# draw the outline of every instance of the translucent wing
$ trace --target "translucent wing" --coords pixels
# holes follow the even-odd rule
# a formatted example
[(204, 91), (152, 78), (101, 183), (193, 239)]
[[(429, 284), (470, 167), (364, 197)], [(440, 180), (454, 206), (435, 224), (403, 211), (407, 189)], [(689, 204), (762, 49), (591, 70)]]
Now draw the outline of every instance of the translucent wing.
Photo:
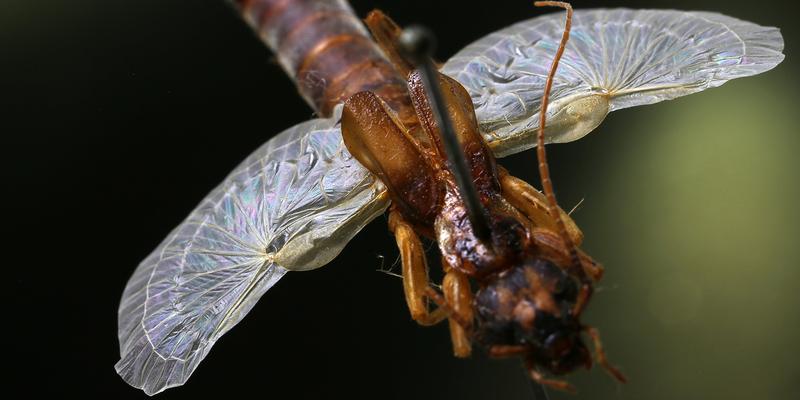
[[(771, 69), (783, 60), (783, 40), (777, 28), (764, 27), (716, 13), (666, 10), (595, 9), (575, 11), (568, 46), (561, 60), (552, 91), (546, 133), (548, 142), (567, 142), (581, 138), (596, 127), (610, 111), (638, 105), (655, 103), (718, 86), (731, 79), (757, 74)], [(539, 118), (538, 113), (545, 79), (564, 29), (564, 13), (555, 13), (527, 20), (491, 34), (469, 45), (454, 56), (442, 67), (442, 71), (461, 82), (472, 96), (483, 133), (499, 157), (534, 147)]]
[(126, 286), (118, 312), (118, 330), (121, 360), (116, 364), (116, 370), (127, 382), (151, 395), (185, 382), (219, 337), (240, 321), (260, 297), (289, 270), (305, 270), (319, 267), (330, 261), (365, 224), (384, 211), (388, 204), (382, 184), (350, 156), (342, 142), (337, 113), (334, 118), (308, 121), (285, 131), (265, 144), (238, 166), (138, 267)]

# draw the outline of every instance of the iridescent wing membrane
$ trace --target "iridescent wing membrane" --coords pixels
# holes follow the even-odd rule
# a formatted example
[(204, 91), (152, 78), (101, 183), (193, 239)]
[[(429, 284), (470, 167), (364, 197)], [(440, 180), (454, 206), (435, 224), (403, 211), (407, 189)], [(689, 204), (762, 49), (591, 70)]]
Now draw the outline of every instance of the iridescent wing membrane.
[[(388, 204), (384, 186), (350, 156), (343, 144), (338, 123), (341, 106), (332, 118), (313, 120), (296, 126), (271, 139), (243, 162), (139, 265), (125, 288), (119, 310), (120, 359), (115, 368), (126, 381), (150, 394), (184, 383), (219, 337), (235, 325), (267, 290), (289, 270), (309, 270), (327, 264), (364, 225), (383, 212)], [(547, 133), (549, 143), (576, 140), (595, 128), (609, 111), (641, 104), (649, 104), (721, 85), (727, 80), (766, 71), (781, 62), (783, 42), (778, 31), (714, 13), (620, 9), (576, 11), (570, 41), (559, 68), (553, 90)], [(533, 147), (544, 80), (563, 28), (563, 12), (535, 18), (496, 32), (468, 46), (444, 65), (442, 71), (459, 80), (472, 95), (483, 133), (499, 157)]]
[[(578, 140), (591, 131), (613, 110), (659, 102), (718, 86), (732, 79), (757, 74), (771, 69), (783, 60), (783, 40), (777, 28), (764, 27), (716, 13), (667, 10), (595, 9), (575, 11), (569, 41), (554, 80), (548, 114), (546, 133), (548, 143)], [(469, 45), (450, 59), (441, 70), (461, 82), (471, 94), (484, 136), (499, 157), (535, 147), (535, 135), (538, 128), (540, 101), (547, 74), (564, 28), (564, 13), (555, 13), (527, 20), (491, 34)]]
[(388, 204), (382, 184), (350, 156), (343, 144), (337, 115), (333, 118), (308, 121), (283, 132), (258, 149), (242, 163), (139, 265), (125, 288), (118, 313), (118, 329), (121, 359), (116, 365), (117, 372), (130, 384), (152, 395), (166, 388), (183, 384), (219, 337), (236, 324), (253, 306), (260, 297), (289, 270), (308, 270), (324, 265), (336, 256), (348, 241), (369, 221), (383, 212)]

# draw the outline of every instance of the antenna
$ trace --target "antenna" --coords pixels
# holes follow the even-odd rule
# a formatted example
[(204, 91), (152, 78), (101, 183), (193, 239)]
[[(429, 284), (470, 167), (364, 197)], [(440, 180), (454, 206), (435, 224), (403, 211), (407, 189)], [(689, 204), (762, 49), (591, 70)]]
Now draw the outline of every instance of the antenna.
[(536, 1), (533, 5), (537, 7), (552, 6), (564, 8), (567, 13), (564, 31), (560, 43), (553, 60), (547, 78), (541, 104), (539, 129), (537, 135), (537, 153), (538, 165), (542, 187), (548, 202), (548, 211), (555, 220), (558, 232), (569, 251), (572, 263), (582, 280), (586, 279), (575, 244), (568, 235), (565, 225), (558, 210), (558, 205), (551, 180), (546, 156), (544, 131), (545, 127), (548, 102), (554, 76), (569, 37), (573, 10), (569, 3), (557, 1)]
[(474, 184), (459, 142), (448, 114), (444, 106), (444, 100), (438, 82), (437, 72), (431, 60), (435, 45), (434, 35), (426, 28), (419, 26), (412, 26), (407, 28), (400, 34), (399, 41), (400, 46), (420, 71), (421, 79), (444, 145), (445, 152), (461, 196), (467, 210), (469, 221), (476, 237), (485, 244), (491, 244), (491, 238), (488, 220)]

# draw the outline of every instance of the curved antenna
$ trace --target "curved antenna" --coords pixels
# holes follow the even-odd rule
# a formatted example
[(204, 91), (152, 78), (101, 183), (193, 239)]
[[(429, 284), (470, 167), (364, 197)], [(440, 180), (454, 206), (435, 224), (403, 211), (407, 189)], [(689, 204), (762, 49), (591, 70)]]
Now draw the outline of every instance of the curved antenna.
[(412, 26), (407, 28), (400, 34), (399, 43), (402, 49), (419, 69), (423, 85), (444, 145), (444, 149), (461, 196), (466, 208), (470, 224), (476, 237), (485, 244), (491, 245), (491, 234), (488, 219), (481, 203), (468, 166), (451, 121), (444, 106), (444, 100), (438, 82), (437, 72), (431, 60), (435, 45), (434, 35), (428, 29), (418, 26)]
[(551, 6), (564, 8), (567, 12), (564, 31), (560, 43), (553, 60), (547, 78), (541, 104), (539, 129), (537, 135), (537, 155), (540, 178), (544, 193), (548, 201), (548, 211), (555, 220), (558, 232), (569, 251), (573, 267), (577, 269), (582, 281), (586, 279), (585, 274), (582, 268), (576, 246), (567, 233), (565, 224), (558, 210), (558, 205), (551, 180), (546, 156), (544, 131), (545, 127), (548, 102), (554, 76), (569, 37), (573, 10), (569, 3), (557, 1), (536, 1), (533, 6), (540, 7)]

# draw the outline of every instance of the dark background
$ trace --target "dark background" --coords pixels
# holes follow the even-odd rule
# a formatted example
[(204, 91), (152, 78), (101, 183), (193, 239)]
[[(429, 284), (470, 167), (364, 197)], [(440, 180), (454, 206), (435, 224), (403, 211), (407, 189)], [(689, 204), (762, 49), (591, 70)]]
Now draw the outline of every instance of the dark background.
[[(5, 338), (3, 392), (26, 397), (41, 393), (76, 394), (87, 397), (145, 397), (118, 378), (112, 366), (117, 361), (116, 310), (125, 282), (136, 266), (238, 162), (274, 134), (313, 116), (271, 55), (223, 0), (51, 1), (3, 0), (0, 4), (0, 127), (3, 140), (3, 178), (10, 224), (5, 224), (4, 271)], [(613, 113), (599, 129), (577, 143), (548, 147), (559, 200), (566, 209), (586, 198), (575, 217), (586, 233), (585, 249), (607, 266), (607, 274), (586, 316), (602, 331), (611, 359), (629, 375), (629, 385), (618, 385), (598, 369), (569, 377), (581, 389), (577, 396), (554, 393), (553, 399), (784, 399), (800, 397), (800, 366), (797, 362), (800, 332), (798, 170), (798, 113), (797, 14), (789, 2), (639, 1), (574, 1), (575, 7), (618, 6), (713, 10), (783, 30), (788, 58), (773, 71), (679, 100)], [(376, 271), (396, 265), (397, 251), (382, 216), (361, 232), (329, 266), (310, 273), (291, 273), (265, 295), (247, 318), (220, 340), (186, 385), (159, 395), (163, 399), (247, 395), (267, 398), (527, 399), (531, 394), (517, 360), (453, 359), (446, 327), (421, 328), (409, 319), (399, 279)], [(354, 1), (359, 16), (378, 6), (402, 24), (421, 23), (432, 27), (440, 38), (439, 59), (444, 59), (475, 39), (520, 20), (541, 14), (527, 1), (402, 1)], [(528, 152), (501, 161), (516, 174), (536, 183), (534, 153)]]

